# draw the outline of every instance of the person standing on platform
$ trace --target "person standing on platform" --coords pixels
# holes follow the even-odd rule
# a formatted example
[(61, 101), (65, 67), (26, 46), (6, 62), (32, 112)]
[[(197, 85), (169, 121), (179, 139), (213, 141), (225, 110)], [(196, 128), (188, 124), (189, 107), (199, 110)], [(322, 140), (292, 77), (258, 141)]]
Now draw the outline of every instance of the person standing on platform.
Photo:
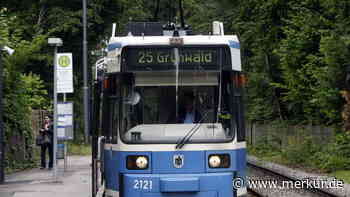
[(42, 135), (43, 142), (41, 144), (41, 168), (39, 169), (45, 169), (46, 167), (46, 153), (48, 149), (49, 157), (49, 168), (50, 170), (53, 166), (53, 125), (51, 120), (49, 116), (45, 116), (44, 121), (44, 126), (41, 130), (40, 128), (40, 135)]

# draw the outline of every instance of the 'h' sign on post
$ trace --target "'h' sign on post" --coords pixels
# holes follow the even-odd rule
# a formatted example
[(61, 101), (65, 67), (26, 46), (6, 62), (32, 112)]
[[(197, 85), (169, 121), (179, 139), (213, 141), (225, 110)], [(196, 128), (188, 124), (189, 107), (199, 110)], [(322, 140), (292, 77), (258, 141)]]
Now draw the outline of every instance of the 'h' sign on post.
[(58, 53), (57, 56), (57, 93), (73, 93), (73, 62), (72, 53)]

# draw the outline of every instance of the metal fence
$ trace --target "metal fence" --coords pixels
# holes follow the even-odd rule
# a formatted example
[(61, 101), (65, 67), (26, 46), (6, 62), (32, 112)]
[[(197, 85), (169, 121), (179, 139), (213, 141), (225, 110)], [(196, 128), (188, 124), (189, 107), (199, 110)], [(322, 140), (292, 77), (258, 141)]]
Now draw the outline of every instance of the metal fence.
[(43, 129), (44, 121), (44, 117), (49, 114), (49, 112), (45, 110), (33, 110), (32, 113), (32, 121), (31, 119), (32, 124), (32, 128), (34, 137), (36, 137), (39, 133), (39, 131), (42, 127)]
[(329, 126), (309, 125), (291, 125), (285, 126), (287, 125), (265, 124), (260, 124), (255, 123), (251, 124), (246, 124), (246, 136), (247, 144), (253, 145), (257, 145), (266, 142), (273, 143), (277, 145), (282, 146), (287, 145), (293, 143), (299, 143), (304, 141), (307, 139), (311, 139), (313, 143), (322, 144), (327, 144), (333, 139), (334, 135), (334, 128)]

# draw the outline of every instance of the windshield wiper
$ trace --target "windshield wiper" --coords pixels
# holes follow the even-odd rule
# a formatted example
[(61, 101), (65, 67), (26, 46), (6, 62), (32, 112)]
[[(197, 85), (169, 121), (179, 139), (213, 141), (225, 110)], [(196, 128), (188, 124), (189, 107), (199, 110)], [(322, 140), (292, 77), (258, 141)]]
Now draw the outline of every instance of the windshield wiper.
[(206, 112), (199, 122), (190, 129), (183, 138), (180, 139), (176, 145), (175, 149), (180, 149), (187, 143), (188, 143), (191, 138), (199, 129), (200, 128), (203, 121), (207, 116), (209, 113), (209, 111), (206, 111)]

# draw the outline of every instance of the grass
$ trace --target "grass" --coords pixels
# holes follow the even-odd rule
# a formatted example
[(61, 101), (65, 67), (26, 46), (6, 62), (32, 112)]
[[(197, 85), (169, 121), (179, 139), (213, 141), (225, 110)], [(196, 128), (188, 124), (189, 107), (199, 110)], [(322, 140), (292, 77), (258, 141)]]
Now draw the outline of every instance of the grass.
[(289, 162), (283, 158), (280, 151), (275, 151), (271, 150), (268, 152), (264, 152), (260, 151), (256, 148), (251, 148), (249, 145), (248, 147), (248, 154), (259, 158), (260, 159), (267, 161), (273, 162), (276, 163), (283, 165), (289, 165)]
[(339, 170), (337, 171), (336, 171), (330, 174), (331, 175), (336, 177), (337, 179), (342, 180), (346, 183), (349, 183), (350, 185), (350, 170)]
[(263, 160), (272, 162), (287, 166), (293, 168), (298, 168), (303, 170), (303, 171), (315, 173), (326, 173), (331, 176), (335, 176), (337, 179), (342, 180), (346, 183), (350, 183), (349, 159), (344, 156), (334, 155), (336, 150), (329, 148), (334, 146), (334, 143), (332, 146), (318, 145), (308, 142), (308, 139), (299, 144), (294, 144), (285, 146), (282, 150), (279, 150), (278, 147), (273, 147), (273, 145), (266, 143), (261, 143), (257, 146), (248, 146), (248, 154), (253, 155)]
[[(33, 154), (32, 156), (33, 162), (21, 163), (15, 163), (11, 165), (15, 167), (13, 168), (5, 167), (5, 172), (6, 174), (10, 174), (16, 172), (22, 171), (26, 169), (34, 168), (39, 167), (40, 163), (40, 151), (41, 151), (39, 146), (35, 146), (33, 150)], [(91, 155), (91, 146), (88, 144), (80, 144), (69, 142), (68, 143), (68, 155), (77, 155), (86, 156)], [(47, 162), (48, 160), (48, 152), (46, 155), (47, 157)]]
[(91, 155), (91, 145), (87, 144), (82, 144), (68, 143), (68, 155), (77, 155), (86, 156)]

